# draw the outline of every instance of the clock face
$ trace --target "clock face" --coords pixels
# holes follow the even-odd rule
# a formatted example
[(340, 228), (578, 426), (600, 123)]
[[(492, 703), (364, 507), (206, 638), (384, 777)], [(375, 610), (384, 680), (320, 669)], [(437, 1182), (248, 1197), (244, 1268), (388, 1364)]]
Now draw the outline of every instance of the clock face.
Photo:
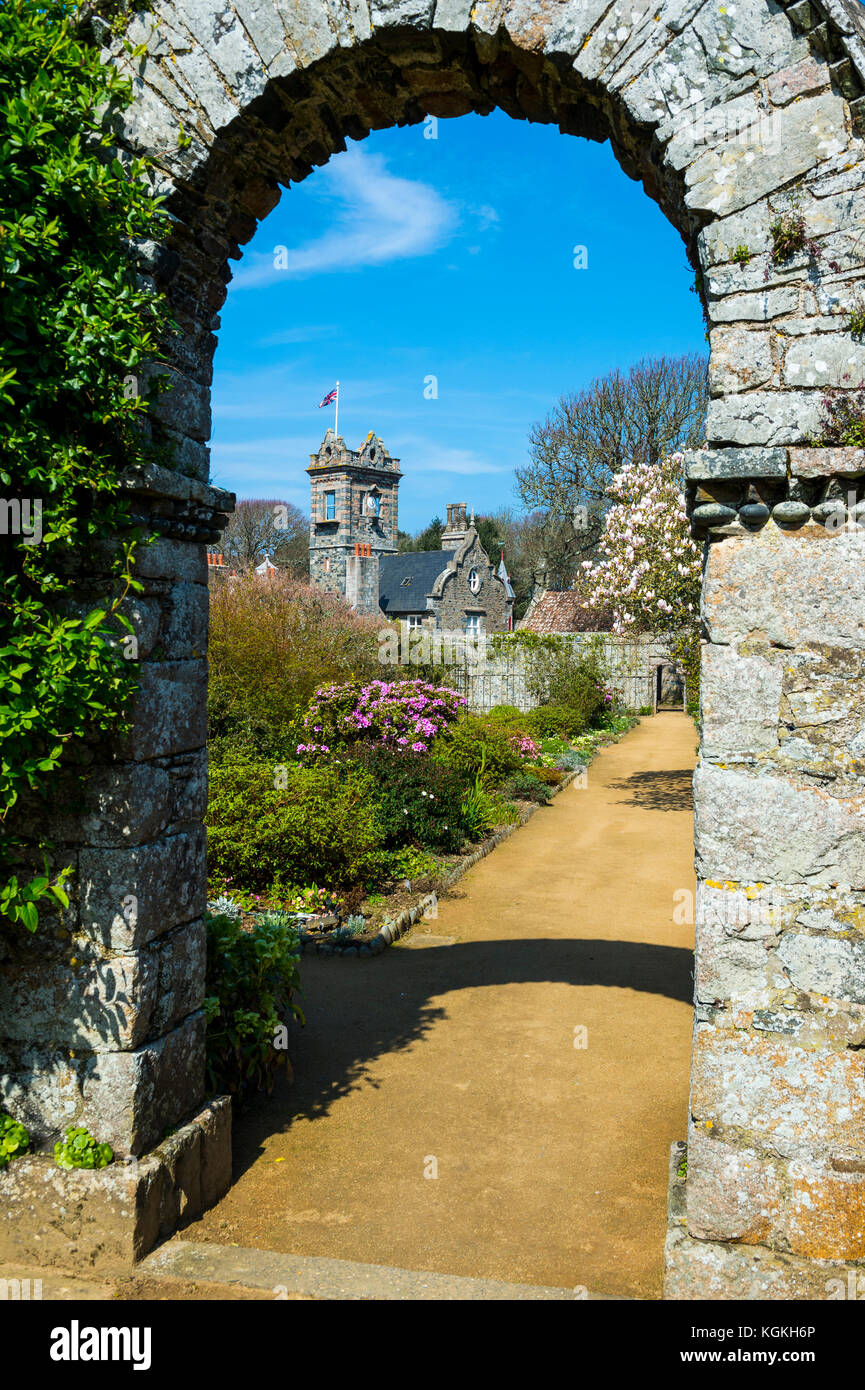
[(476, 568), (472, 568), (468, 577), (468, 582), (470, 589), (473, 594), (477, 594), (481, 587), (481, 578), (479, 572)]

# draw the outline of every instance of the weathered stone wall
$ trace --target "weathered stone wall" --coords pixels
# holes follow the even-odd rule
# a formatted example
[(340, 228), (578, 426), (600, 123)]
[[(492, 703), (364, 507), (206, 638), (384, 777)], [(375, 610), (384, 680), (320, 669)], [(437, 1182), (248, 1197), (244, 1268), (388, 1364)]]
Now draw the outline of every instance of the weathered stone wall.
[[(732, 1288), (742, 1261), (734, 1246), (757, 1244), (786, 1258), (772, 1267), (777, 1296), (826, 1296), (833, 1268), (803, 1274), (796, 1257), (848, 1262), (865, 1259), (865, 1079), (861, 1062), (865, 1033), (865, 597), (862, 580), (865, 537), (852, 518), (849, 527), (830, 529), (813, 521), (787, 531), (771, 522), (759, 530), (732, 525), (709, 543), (705, 583), (701, 758), (695, 778), (698, 925), (695, 982), (696, 1015), (684, 1228), (671, 1241), (673, 1276), (692, 1239), (733, 1243), (713, 1261), (716, 1271), (729, 1265)], [(694, 1296), (686, 1279), (679, 1296)]]
[[(467, 659), (453, 668), (452, 685), (467, 697), (469, 708), (475, 712), (482, 712), (502, 703), (526, 711), (537, 707), (537, 696), (528, 688), (527, 677), (532, 658), (515, 642), (510, 650), (487, 653), (482, 661)], [(603, 663), (611, 684), (628, 709), (636, 711), (653, 705), (654, 672), (656, 663), (669, 659), (669, 649), (663, 640), (650, 637), (620, 638), (610, 634), (575, 633), (563, 638), (578, 649), (588, 642), (598, 643)]]
[[(141, 496), (142, 517), (180, 505), (173, 531), (141, 560), (149, 592), (135, 623), (144, 643), (154, 622), (170, 643), (142, 658), (143, 687), (127, 744), (95, 755), (88, 804), (71, 809), (57, 848), (80, 872), (71, 918), (37, 946), (16, 948), (8, 996), (7, 1088), (38, 1134), (50, 1135), (70, 1116), (104, 1123), (121, 1147), (139, 1153), (201, 1093), (200, 926), (204, 881), (200, 763), (205, 672), (202, 649), (178, 616), (184, 600), (203, 613), (207, 526), (172, 489), (206, 477), (212, 359), (230, 265), (287, 185), (369, 130), (499, 107), (517, 118), (557, 123), (563, 133), (611, 140), (618, 158), (679, 229), (702, 283), (711, 339), (708, 459), (694, 463), (694, 523), (714, 535), (707, 568), (706, 747), (697, 778), (698, 1000), (685, 1223), (670, 1227), (669, 1296), (797, 1296), (817, 1278), (815, 1257), (862, 1261), (861, 1183), (865, 1166), (858, 1022), (862, 822), (858, 788), (860, 598), (842, 546), (819, 528), (836, 461), (812, 460), (806, 477), (785, 446), (804, 447), (820, 423), (824, 387), (855, 385), (864, 361), (845, 324), (865, 279), (862, 8), (852, 0), (737, 0), (736, 6), (570, 0), (554, 5), (432, 0), (157, 0), (127, 28), (137, 58), (103, 27), (109, 57), (132, 76), (136, 98), (117, 132), (126, 149), (153, 155), (174, 222), (170, 245), (138, 248), (139, 265), (168, 292), (180, 329), (154, 432), (175, 447), (178, 473)], [(787, 905), (768, 933), (752, 924), (734, 934), (716, 920), (736, 894), (773, 888)], [(798, 208), (813, 243), (785, 260), (773, 252), (772, 220)], [(106, 587), (97, 555), (77, 583), (91, 596)], [(29, 1032), (21, 1003), (30, 989), (38, 1002)], [(791, 544), (784, 527), (804, 520), (810, 518)], [(126, 898), (137, 900), (135, 922), (123, 914)]]
[[(234, 499), (201, 484), (154, 468), (128, 479), (134, 506), (145, 508), (162, 537), (140, 551), (135, 572), (144, 589), (125, 603), (137, 637), (129, 655), (138, 665), (140, 688), (132, 704), (130, 734), (112, 745), (90, 748), (82, 775), (72, 768), (56, 788), (48, 813), (36, 804), (30, 812), (43, 835), (52, 840), (55, 865), (73, 864), (75, 871), (69, 910), (45, 919), (33, 936), (19, 929), (3, 930), (0, 999), (3, 1035), (1, 1059), (3, 1098), (38, 1140), (53, 1141), (63, 1126), (80, 1123), (124, 1154), (141, 1154), (200, 1105), (203, 1097), (205, 841), (202, 820), (206, 806), (205, 704), (208, 597), (205, 545), (185, 535), (215, 536)], [(96, 553), (88, 576), (71, 577), (77, 600), (83, 603), (108, 582)], [(17, 822), (26, 826), (27, 807)]]

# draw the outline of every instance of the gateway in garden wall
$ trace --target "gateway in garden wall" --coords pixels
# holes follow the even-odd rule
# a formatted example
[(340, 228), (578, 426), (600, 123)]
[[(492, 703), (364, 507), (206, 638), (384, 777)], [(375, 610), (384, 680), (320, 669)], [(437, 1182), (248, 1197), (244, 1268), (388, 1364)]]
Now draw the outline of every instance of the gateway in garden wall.
[[(143, 666), (133, 734), (92, 776), (91, 802), (52, 825), (62, 862), (76, 862), (79, 887), (63, 933), (20, 952), (3, 1000), (6, 1089), (43, 1139), (73, 1119), (101, 1122), (120, 1150), (144, 1158), (167, 1129), (194, 1115), (203, 1089), (202, 951), (206, 548), (231, 500), (207, 487), (212, 358), (231, 262), (281, 196), (279, 184), (297, 180), (369, 130), (500, 107), (516, 118), (556, 123), (565, 134), (611, 141), (621, 163), (681, 231), (705, 301), (712, 349), (708, 448), (689, 461), (694, 526), (706, 539), (703, 751), (696, 778), (698, 901), (695, 1041), (686, 1163), (675, 1157), (667, 1279), (668, 1297), (826, 1297), (827, 1281), (865, 1261), (865, 966), (865, 857), (862, 730), (865, 605), (858, 534), (826, 524), (832, 505), (865, 499), (865, 458), (859, 451), (811, 451), (825, 387), (855, 385), (864, 374), (865, 350), (845, 325), (865, 280), (862, 8), (852, 0), (622, 3), (599, 0), (518, 0), (470, 5), (467, 0), (155, 0), (127, 29), (145, 56), (132, 58), (103, 30), (109, 57), (132, 74), (137, 98), (117, 134), (124, 148), (153, 156), (175, 225), (170, 245), (139, 247), (140, 266), (166, 290), (180, 326), (158, 432), (175, 447), (178, 470), (130, 478), (138, 509), (163, 537), (141, 559), (147, 592), (133, 604)], [(771, 226), (779, 216), (801, 217), (810, 245), (779, 258)], [(82, 587), (101, 583), (98, 563)], [(27, 993), (40, 1002), (28, 1022)]]

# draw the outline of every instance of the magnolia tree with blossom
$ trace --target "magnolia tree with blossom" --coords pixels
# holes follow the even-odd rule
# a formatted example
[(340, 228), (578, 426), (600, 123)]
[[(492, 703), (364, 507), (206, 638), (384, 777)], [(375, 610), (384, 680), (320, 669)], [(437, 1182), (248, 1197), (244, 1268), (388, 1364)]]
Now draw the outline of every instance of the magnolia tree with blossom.
[(607, 512), (597, 560), (583, 562), (592, 606), (613, 609), (615, 631), (619, 633), (660, 632), (695, 633), (698, 625), (702, 553), (689, 534), (682, 483), (683, 454), (674, 452), (656, 465), (634, 461), (621, 469), (607, 489), (614, 501)]

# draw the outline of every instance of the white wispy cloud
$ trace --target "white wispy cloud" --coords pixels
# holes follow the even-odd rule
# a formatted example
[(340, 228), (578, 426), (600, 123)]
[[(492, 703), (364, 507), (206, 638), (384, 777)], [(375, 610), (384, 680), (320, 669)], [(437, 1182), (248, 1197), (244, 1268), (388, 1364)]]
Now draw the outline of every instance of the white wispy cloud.
[(336, 330), (336, 325), (330, 324), (301, 326), (283, 330), (269, 335), (258, 340), (258, 346), (263, 347), (294, 345), (310, 342), (315, 342), (332, 335)]
[(404, 471), (407, 475), (423, 473), (434, 474), (455, 474), (467, 477), (507, 473), (511, 469), (492, 463), (470, 449), (442, 445), (436, 441), (420, 437), (403, 437), (401, 444)]
[(282, 247), (263, 254), (254, 254), (242, 262), (234, 280), (235, 290), (266, 287), (286, 278), (381, 264), (395, 260), (427, 254), (441, 246), (457, 224), (456, 210), (431, 185), (390, 174), (383, 156), (366, 153), (358, 144), (335, 156), (316, 177), (324, 180), (327, 197), (339, 205), (332, 226), (322, 236), (297, 247)]

